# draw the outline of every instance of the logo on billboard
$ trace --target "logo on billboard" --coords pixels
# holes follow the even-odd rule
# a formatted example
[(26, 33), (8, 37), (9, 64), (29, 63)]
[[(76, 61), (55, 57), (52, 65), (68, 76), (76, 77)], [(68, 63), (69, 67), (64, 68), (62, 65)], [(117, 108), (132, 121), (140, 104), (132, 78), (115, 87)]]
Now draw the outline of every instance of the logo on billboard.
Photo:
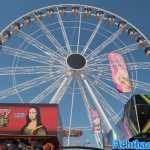
[(9, 121), (8, 116), (11, 111), (10, 109), (0, 109), (0, 127), (6, 127)]

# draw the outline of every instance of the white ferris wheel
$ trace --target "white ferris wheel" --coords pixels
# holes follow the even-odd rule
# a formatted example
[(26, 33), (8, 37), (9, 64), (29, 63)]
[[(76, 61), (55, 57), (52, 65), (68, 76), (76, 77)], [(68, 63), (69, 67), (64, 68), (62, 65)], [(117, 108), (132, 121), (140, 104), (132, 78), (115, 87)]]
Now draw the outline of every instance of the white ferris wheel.
[[(0, 34), (0, 98), (0, 102), (13, 103), (58, 103), (60, 108), (60, 114), (63, 127), (69, 130), (74, 129), (82, 129), (83, 135), (77, 140), (69, 136), (63, 142), (69, 146), (75, 143), (83, 146), (86, 142), (92, 146), (98, 147), (102, 147), (101, 141), (101, 135), (110, 131), (121, 118), (123, 114), (124, 106), (133, 94), (150, 92), (150, 80), (148, 76), (150, 65), (149, 58), (150, 42), (138, 29), (126, 20), (118, 15), (103, 9), (87, 5), (73, 4), (62, 4), (49, 6), (31, 11), (20, 17), (15, 20), (2, 30)], [(132, 84), (132, 91), (128, 93), (122, 93), (117, 90), (112, 81), (112, 75), (107, 55), (111, 52), (115, 52), (122, 55), (126, 63), (128, 69), (130, 80)], [(90, 107), (96, 110), (100, 116), (101, 124), (101, 133), (93, 134), (91, 126), (91, 118), (89, 110)], [(86, 141), (92, 141), (91, 143)]]

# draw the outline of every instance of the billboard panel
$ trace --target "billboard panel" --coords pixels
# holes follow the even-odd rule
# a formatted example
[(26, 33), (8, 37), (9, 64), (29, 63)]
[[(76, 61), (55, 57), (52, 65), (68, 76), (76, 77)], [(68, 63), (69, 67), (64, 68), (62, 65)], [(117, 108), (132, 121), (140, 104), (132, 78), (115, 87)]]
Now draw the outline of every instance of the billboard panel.
[(7, 134), (34, 135), (43, 135), (43, 136), (51, 134), (56, 134), (59, 121), (58, 123), (58, 120), (59, 118), (58, 113), (58, 109), (57, 105), (43, 104), (36, 105), (26, 104), (0, 104), (0, 134)]

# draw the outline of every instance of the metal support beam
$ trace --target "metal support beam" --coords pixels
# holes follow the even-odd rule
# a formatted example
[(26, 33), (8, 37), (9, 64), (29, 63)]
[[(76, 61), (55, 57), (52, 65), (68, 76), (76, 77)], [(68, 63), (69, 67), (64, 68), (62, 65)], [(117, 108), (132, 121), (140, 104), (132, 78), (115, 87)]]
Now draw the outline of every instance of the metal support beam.
[(48, 103), (57, 103), (58, 104), (63, 96), (65, 92), (65, 91), (70, 83), (71, 81), (71, 79), (67, 77), (65, 77), (61, 84), (60, 85), (60, 86), (52, 98), (52, 100)]
[(86, 87), (90, 94), (93, 100), (98, 112), (101, 117), (102, 115), (102, 117), (104, 120), (107, 126), (108, 131), (112, 130), (113, 129), (108, 119), (107, 118), (107, 117), (104, 112), (102, 108), (97, 99), (97, 98), (94, 93), (88, 82), (84, 77), (84, 75), (81, 75), (82, 78), (84, 83), (86, 86)]

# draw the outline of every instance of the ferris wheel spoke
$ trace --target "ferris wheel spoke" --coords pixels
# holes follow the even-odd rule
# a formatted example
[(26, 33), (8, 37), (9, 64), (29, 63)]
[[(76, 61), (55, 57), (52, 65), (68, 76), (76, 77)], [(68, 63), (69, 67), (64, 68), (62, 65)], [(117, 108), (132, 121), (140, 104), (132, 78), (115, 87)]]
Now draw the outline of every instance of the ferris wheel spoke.
[(87, 43), (86, 43), (84, 48), (83, 49), (82, 54), (83, 56), (86, 52), (86, 51), (92, 42), (98, 31), (102, 23), (103, 19), (103, 16), (99, 21), (97, 25), (89, 39)]
[(110, 72), (107, 70), (102, 70), (104, 69), (98, 70), (96, 67), (95, 69), (91, 69), (90, 71), (85, 72), (86, 75), (92, 77), (96, 80), (97, 77), (98, 79), (104, 76), (105, 77), (106, 76), (110, 78), (112, 78), (111, 72)]
[[(101, 86), (96, 86), (105, 92), (110, 95), (123, 104), (126, 104), (127, 100), (128, 102), (128, 97), (127, 96), (123, 94), (118, 92), (116, 89), (102, 81), (103, 80), (99, 79), (98, 78), (97, 85), (99, 84)], [(90, 81), (91, 84), (94, 84), (92, 83), (94, 82)], [(95, 80), (97, 80), (96, 77)]]
[(100, 78), (105, 80), (113, 82), (112, 81), (112, 76), (109, 75), (104, 73), (101, 77), (100, 75)]
[(145, 91), (150, 92), (150, 84), (142, 81), (136, 80), (132, 80), (133, 86), (136, 88), (141, 89)]
[(92, 123), (91, 116), (89, 111), (90, 105), (88, 101), (88, 99), (84, 88), (82, 84), (81, 85), (81, 80), (77, 80), (78, 86), (80, 90), (81, 95), (83, 99), (87, 112), (90, 125), (90, 128), (92, 128)]
[(87, 73), (91, 74), (91, 73), (96, 75), (100, 75), (100, 76), (104, 74), (109, 74), (107, 75), (111, 76), (111, 72), (110, 67), (108, 67), (107, 63), (106, 65), (102, 66), (104, 65), (95, 65), (94, 67), (94, 64), (91, 68), (91, 66), (87, 66), (85, 69), (85, 73)]
[(95, 66), (98, 67), (96, 66), (103, 67), (107, 67), (111, 66), (107, 63), (101, 63), (97, 57), (95, 61), (89, 61), (87, 65), (88, 66), (92, 67), (90, 66)]
[(53, 82), (55, 83), (53, 83), (49, 86), (43, 91), (32, 100), (31, 99), (30, 103), (41, 103), (45, 98), (46, 97), (53, 92), (58, 88), (61, 81), (63, 77), (64, 76), (60, 75), (62, 76), (58, 75), (56, 80)]
[[(17, 75), (32, 74), (50, 74), (52, 72), (60, 72), (60, 70), (63, 74), (63, 68), (59, 67), (54, 67), (53, 65), (51, 66), (38, 66), (22, 67), (6, 67), (0, 68), (0, 75)], [(59, 69), (59, 71), (55, 71), (57, 70)], [(52, 67), (54, 68), (51, 68)]]
[(101, 71), (109, 71), (110, 69), (110, 65), (108, 64), (103, 64), (94, 63), (87, 65), (87, 68), (85, 68), (90, 70), (91, 69), (97, 69)]
[(50, 79), (49, 75), (45, 75), (40, 77), (27, 81), (12, 87), (5, 90), (0, 91), (0, 99), (3, 99), (9, 97), (9, 96), (17, 94), (18, 90), (20, 92), (30, 89), (34, 87), (42, 84), (45, 83), (50, 80)]
[(109, 74), (110, 70), (109, 68), (99, 67), (87, 67), (85, 70), (86, 73), (91, 73), (89, 72), (94, 73), (96, 73), (101, 75), (102, 73), (107, 72), (108, 72)]
[(128, 101), (128, 97), (123, 94), (118, 92), (116, 89), (111, 86), (107, 84), (102, 81), (100, 82), (101, 86), (100, 88), (107, 93), (111, 95), (116, 99), (120, 101), (120, 102), (124, 104)]
[(63, 36), (65, 41), (66, 47), (68, 51), (69, 54), (72, 53), (71, 49), (68, 38), (66, 32), (62, 19), (58, 8), (57, 9), (57, 13), (58, 21), (60, 25)]
[(63, 60), (64, 59), (63, 56), (53, 50), (49, 48), (45, 45), (33, 37), (29, 34), (26, 33), (22, 31), (19, 31), (19, 33), (17, 35), (23, 39), (28, 43), (31, 45), (32, 45), (38, 49), (52, 58), (61, 59)]
[(75, 91), (75, 84), (76, 84), (74, 79), (72, 92), (71, 103), (71, 107), (69, 121), (69, 129), (68, 142), (68, 147), (70, 144), (70, 139), (71, 131), (72, 121), (73, 111), (74, 105)]
[(121, 117), (117, 114), (119, 113), (116, 113), (107, 101), (99, 90), (96, 89), (95, 86), (92, 85), (92, 86), (95, 90), (97, 93), (98, 94), (100, 103), (103, 105), (103, 109), (105, 110), (105, 113), (106, 111), (109, 116), (109, 119), (110, 117), (115, 124), (117, 120), (116, 121), (116, 117), (118, 119)]
[(150, 62), (137, 62), (135, 63), (127, 63), (128, 69), (129, 70), (141, 70), (145, 69), (149, 70), (150, 68)]
[[(80, 92), (83, 98), (84, 102), (87, 107), (88, 108), (90, 107), (87, 96), (86, 95), (85, 89), (84, 88), (82, 84), (80, 83), (82, 83), (81, 80), (78, 79), (77, 81), (79, 89), (80, 89)], [(89, 115), (89, 114), (88, 113), (88, 115)], [(87, 110), (88, 110), (88, 109), (87, 109)]]
[(134, 44), (126, 45), (126, 46), (116, 50), (111, 51), (114, 52), (118, 53), (122, 55), (133, 52), (133, 51), (138, 50), (139, 46), (138, 48), (138, 43), (132, 43)]
[(106, 47), (111, 43), (117, 39), (121, 33), (121, 32), (122, 31), (118, 30), (114, 33), (103, 42), (94, 50), (87, 56), (87, 58), (91, 58), (92, 56), (96, 56)]
[[(137, 43), (133, 43), (129, 45), (127, 45), (125, 46), (115, 50), (114, 50), (110, 52), (115, 52), (120, 54), (123, 55), (130, 53), (136, 50), (138, 50), (138, 48), (139, 48)], [(110, 53), (104, 53), (106, 54), (102, 54), (98, 56), (92, 58), (88, 60), (90, 64), (91, 63), (94, 61), (95, 62), (101, 63), (108, 60), (108, 54)]]
[(79, 25), (78, 32), (77, 45), (77, 54), (79, 52), (79, 48), (80, 38), (81, 31), (81, 27), (82, 13), (82, 8), (80, 8), (81, 10), (80, 9), (80, 14)]
[[(86, 76), (93, 80), (93, 84), (94, 82), (96, 87), (96, 85), (99, 81), (100, 80), (104, 80), (112, 82), (112, 77), (110, 73), (106, 71), (107, 72), (104, 72), (96, 71), (96, 68), (93, 72), (93, 69), (90, 73), (88, 72), (85, 73)], [(89, 74), (94, 74), (92, 76)]]
[(61, 56), (62, 53), (65, 57), (66, 54), (65, 49), (63, 47), (56, 39), (50, 31), (40, 19), (36, 20), (38, 21), (38, 24), (43, 32), (52, 44), (56, 47), (57, 51)]
[(32, 66), (28, 67), (6, 67), (0, 68), (0, 75), (11, 75), (26, 74), (37, 74), (50, 73), (50, 67), (48, 66)]
[(2, 49), (4, 54), (5, 53), (9, 55), (18, 56), (16, 57), (22, 58), (33, 61), (45, 64), (50, 64), (52, 62), (49, 57), (45, 56), (43, 56), (39, 54), (34, 53), (25, 51), (19, 49), (13, 48), (7, 46), (3, 46)]
[(99, 74), (95, 74), (95, 78), (97, 76), (99, 76), (99, 79), (105, 79), (111, 81), (112, 81), (112, 75), (111, 77), (110, 73), (106, 72), (103, 72)]
[[(97, 86), (97, 84), (99, 84), (100, 81), (98, 80), (109, 81), (110, 83), (112, 83), (112, 78), (111, 75), (105, 73), (102, 73), (102, 74), (95, 74), (95, 76), (94, 75), (92, 79), (93, 80), (93, 83), (94, 85)], [(96, 76), (100, 76), (96, 79)], [(87, 76), (88, 76), (88, 75)], [(91, 78), (91, 77), (90, 78)], [(94, 84), (95, 83), (95, 84)]]
[(64, 78), (56, 92), (49, 103), (55, 103), (59, 104), (59, 103), (64, 95), (66, 91), (72, 80), (72, 78), (70, 77), (64, 77)]

